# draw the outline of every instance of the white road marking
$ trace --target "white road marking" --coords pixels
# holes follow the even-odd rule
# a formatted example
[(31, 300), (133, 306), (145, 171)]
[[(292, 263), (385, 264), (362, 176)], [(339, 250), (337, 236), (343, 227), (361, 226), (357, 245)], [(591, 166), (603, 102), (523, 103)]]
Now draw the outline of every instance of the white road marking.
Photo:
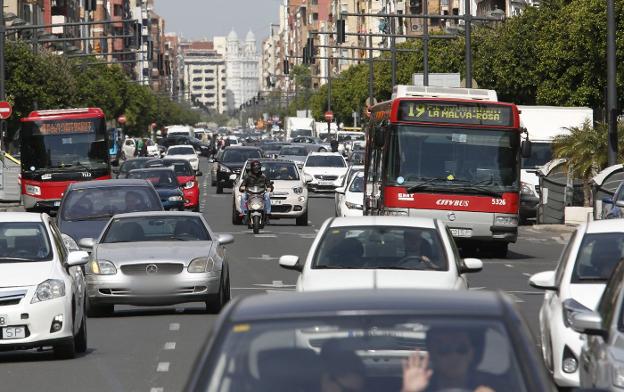
[(529, 273), (524, 272), (526, 273), (523, 273), (523, 275), (529, 277), (533, 275)]
[(258, 234), (254, 236), (257, 238), (275, 238), (278, 236), (274, 234)]
[(272, 288), (283, 288), (296, 287), (296, 285), (292, 284), (284, 284), (283, 281), (279, 280), (275, 280), (270, 284), (254, 284), (253, 286), (265, 287)]
[(164, 350), (175, 350), (176, 348), (176, 342), (166, 342), (164, 346)]
[(168, 362), (159, 362), (157, 366), (157, 372), (168, 372), (170, 367), (170, 363)]
[(180, 324), (178, 323), (170, 323), (169, 328), (170, 331), (179, 331), (180, 329)]
[(515, 295), (510, 293), (511, 292), (505, 292), (517, 303), (521, 303), (526, 302)]
[(277, 257), (271, 257), (271, 256), (267, 254), (264, 254), (260, 257), (250, 257), (247, 259), (256, 260), (262, 260), (267, 261), (280, 259)]
[(150, 392), (164, 392), (164, 388), (160, 387), (154, 387), (150, 389)]
[(513, 268), (513, 265), (509, 264), (505, 264), (505, 266), (509, 268)]

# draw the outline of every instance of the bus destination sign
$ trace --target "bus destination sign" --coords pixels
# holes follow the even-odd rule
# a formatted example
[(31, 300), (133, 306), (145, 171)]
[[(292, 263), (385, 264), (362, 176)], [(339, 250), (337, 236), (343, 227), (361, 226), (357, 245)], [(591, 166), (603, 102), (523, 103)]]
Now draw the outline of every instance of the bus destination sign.
[(487, 103), (448, 103), (413, 101), (401, 101), (398, 113), (398, 121), (406, 121), (436, 123), (451, 124), (479, 125), (496, 126), (513, 126), (512, 108), (508, 106), (485, 104)]
[(80, 121), (68, 121), (46, 122), (39, 123), (37, 128), (38, 132), (36, 133), (43, 135), (55, 135), (74, 134), (95, 133), (95, 123), (91, 121), (86, 121), (82, 120)]

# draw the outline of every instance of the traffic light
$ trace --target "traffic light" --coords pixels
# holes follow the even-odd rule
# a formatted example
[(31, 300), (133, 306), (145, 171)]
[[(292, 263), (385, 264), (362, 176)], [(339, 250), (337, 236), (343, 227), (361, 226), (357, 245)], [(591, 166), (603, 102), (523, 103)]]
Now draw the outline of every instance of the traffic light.
[(153, 62), (153, 40), (152, 42), (151, 40), (147, 42), (147, 60), (151, 62), (152, 60)]
[(138, 21), (137, 23), (136, 21), (132, 23), (132, 27), (134, 35), (133, 40), (133, 47), (137, 48), (137, 49), (141, 47), (142, 43), (142, 26)]
[(314, 62), (315, 52), (314, 39), (313, 37), (309, 37), (307, 40), (307, 44), (309, 48), (309, 53), (310, 63)]
[(97, 0), (85, 0), (85, 5), (84, 7), (85, 11), (96, 11), (97, 7)]
[(289, 73), (289, 63), (287, 59), (283, 60), (283, 73), (284, 75), (288, 75)]
[(422, 0), (410, 0), (410, 13), (413, 15), (419, 15), (423, 13), (423, 9)]
[(338, 19), (337, 22), (337, 43), (341, 44), (346, 42), (346, 23), (345, 19)]

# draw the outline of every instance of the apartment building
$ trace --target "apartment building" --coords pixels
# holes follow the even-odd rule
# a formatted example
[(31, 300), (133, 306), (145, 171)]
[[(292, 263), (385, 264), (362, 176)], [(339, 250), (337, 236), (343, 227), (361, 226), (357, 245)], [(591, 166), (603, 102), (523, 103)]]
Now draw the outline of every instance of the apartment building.
[(183, 98), (190, 101), (194, 104), (203, 106), (207, 109), (217, 111), (221, 114), (227, 110), (226, 77), (226, 63), (225, 58), (214, 49), (214, 45), (212, 41), (190, 41), (179, 43), (179, 49), (183, 58), (182, 81), (181, 85)]

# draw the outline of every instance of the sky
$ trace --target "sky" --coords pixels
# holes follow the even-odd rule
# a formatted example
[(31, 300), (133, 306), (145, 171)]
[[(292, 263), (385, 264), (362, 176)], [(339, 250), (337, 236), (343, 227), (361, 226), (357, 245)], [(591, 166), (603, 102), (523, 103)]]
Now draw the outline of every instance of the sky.
[(165, 19), (165, 32), (175, 32), (182, 35), (188, 39), (199, 39), (206, 38), (210, 39), (214, 36), (227, 36), (233, 27), (238, 34), (240, 39), (244, 39), (249, 29), (253, 31), (259, 43), (268, 36), (270, 24), (279, 22), (279, 5), (282, 0), (154, 0), (156, 13)]

